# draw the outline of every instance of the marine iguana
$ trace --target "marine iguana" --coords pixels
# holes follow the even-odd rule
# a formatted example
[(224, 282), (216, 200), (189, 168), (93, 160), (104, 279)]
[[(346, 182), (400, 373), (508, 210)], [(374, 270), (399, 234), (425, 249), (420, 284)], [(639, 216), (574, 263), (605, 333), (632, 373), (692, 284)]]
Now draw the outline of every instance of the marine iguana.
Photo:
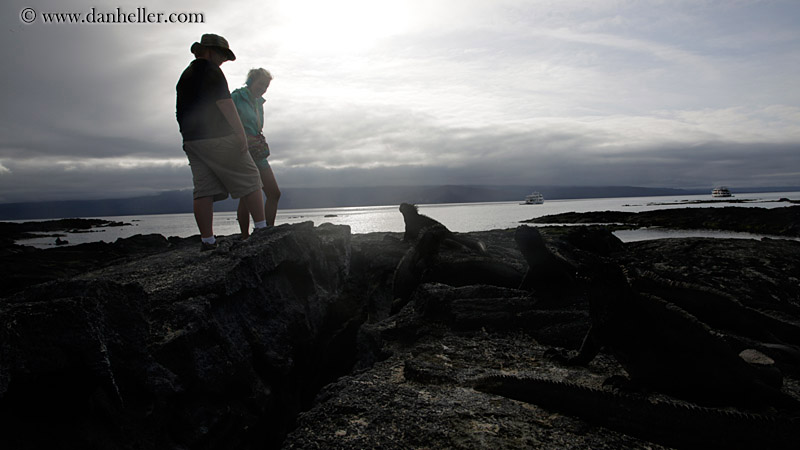
[[(404, 202), (400, 207), (406, 226), (404, 240), (415, 242), (397, 265), (393, 278), (393, 290), (394, 300), (392, 313), (396, 312), (407, 303), (417, 286), (423, 282), (439, 282), (454, 286), (463, 286), (473, 284), (485, 284), (504, 287), (515, 287), (519, 285), (522, 275), (518, 269), (502, 261), (490, 258), (483, 243), (466, 237), (454, 234), (438, 221), (418, 213), (416, 206)], [(457, 251), (439, 257), (439, 250), (444, 246)]]
[(680, 307), (714, 329), (724, 333), (724, 339), (737, 351), (754, 349), (766, 354), (775, 360), (782, 370), (800, 373), (800, 328), (796, 325), (742, 304), (738, 299), (722, 291), (709, 287), (665, 278), (651, 271), (641, 271), (633, 269), (627, 271), (632, 288), (639, 292), (645, 292), (663, 299)]
[(631, 378), (628, 387), (650, 389), (703, 404), (719, 404), (756, 406), (771, 405), (800, 412), (800, 402), (759, 378), (759, 371), (745, 362), (725, 341), (707, 326), (682, 309), (655, 296), (633, 291), (619, 266), (607, 263), (600, 265), (589, 281), (592, 291), (589, 299), (592, 324), (576, 356), (570, 357), (552, 349), (547, 353), (551, 358), (566, 364), (587, 365), (604, 346), (623, 367)]
[(402, 258), (397, 266), (393, 275), (392, 285), (394, 300), (391, 312), (396, 313), (409, 301), (414, 291), (420, 283), (424, 274), (433, 263), (443, 240), (447, 238), (449, 230), (437, 222), (423, 229), (414, 246), (410, 248)]
[(800, 345), (800, 327), (769, 315), (745, 305), (729, 294), (713, 288), (666, 278), (648, 270), (642, 271), (633, 269), (627, 271), (632, 286), (636, 291), (649, 293), (677, 305), (710, 326), (716, 329), (726, 330), (761, 341), (794, 346)]
[(529, 291), (537, 290), (542, 291), (562, 290), (574, 284), (575, 280), (572, 275), (574, 269), (564, 260), (555, 256), (546, 246), (544, 240), (538, 230), (534, 227), (522, 225), (515, 230), (514, 238), (518, 248), (527, 262), (529, 268), (518, 289)]
[(589, 422), (597, 424), (643, 439), (671, 447), (707, 449), (711, 448), (794, 449), (800, 448), (800, 419), (781, 416), (771, 416), (728, 411), (696, 406), (687, 406), (669, 402), (652, 402), (644, 398), (620, 393), (595, 389), (576, 384), (533, 377), (517, 377), (497, 375), (479, 378), (466, 383), (476, 390), (538, 405), (549, 410), (579, 417)]
[(442, 226), (445, 231), (444, 239), (446, 239), (448, 244), (455, 245), (468, 248), (480, 254), (486, 254), (486, 247), (482, 242), (476, 241), (463, 236), (459, 236), (452, 232), (439, 222), (425, 215), (419, 214), (417, 206), (409, 203), (402, 203), (399, 208), (403, 216), (405, 225), (405, 231), (403, 241), (408, 242), (412, 242), (417, 239), (423, 229), (436, 225)]

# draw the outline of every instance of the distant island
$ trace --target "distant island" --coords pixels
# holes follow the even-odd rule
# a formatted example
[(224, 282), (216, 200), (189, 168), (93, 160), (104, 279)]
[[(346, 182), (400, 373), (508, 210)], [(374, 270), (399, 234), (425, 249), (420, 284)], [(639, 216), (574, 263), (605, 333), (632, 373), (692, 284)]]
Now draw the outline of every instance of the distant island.
[[(633, 186), (531, 186), (432, 185), (425, 186), (330, 187), (322, 188), (283, 188), (280, 203), (280, 209), (325, 208), (394, 205), (404, 202), (426, 204), (518, 201), (534, 191), (542, 192), (546, 200), (595, 198), (695, 195), (710, 194), (710, 190), (637, 187)], [(95, 200), (75, 200), (0, 204), (0, 220), (20, 220), (80, 217), (100, 217), (159, 214), (191, 213), (192, 190), (173, 190), (149, 196)], [(781, 192), (800, 191), (800, 186), (789, 187), (751, 188), (734, 189), (734, 196), (737, 192)], [(215, 211), (236, 211), (237, 201), (229, 199), (215, 204)]]

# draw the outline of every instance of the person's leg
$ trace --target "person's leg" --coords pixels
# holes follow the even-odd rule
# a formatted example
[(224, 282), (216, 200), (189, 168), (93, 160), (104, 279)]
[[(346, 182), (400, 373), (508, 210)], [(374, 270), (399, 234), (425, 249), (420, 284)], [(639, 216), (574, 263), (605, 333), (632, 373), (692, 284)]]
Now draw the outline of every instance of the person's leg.
[(195, 141), (185, 141), (183, 147), (189, 161), (193, 179), (194, 191), (193, 209), (195, 220), (202, 238), (213, 241), (213, 203), (215, 198), (220, 199), (227, 197), (228, 193), (224, 186), (214, 172), (207, 159), (208, 152), (216, 145), (212, 140), (199, 140)]
[(256, 229), (265, 225), (263, 200), (261, 196), (262, 184), (258, 168), (249, 153), (240, 151), (237, 146), (235, 137), (231, 135), (219, 139), (219, 145), (216, 149), (214, 171), (232, 197), (240, 199), (246, 209), (254, 219)]
[(246, 207), (249, 211), (253, 218), (253, 222), (261, 222), (265, 220), (263, 204), (262, 203), (261, 191), (262, 190), (258, 189), (244, 196), (241, 200), (245, 203)]
[(261, 178), (263, 185), (263, 190), (266, 196), (266, 200), (264, 206), (266, 223), (271, 226), (275, 226), (275, 221), (277, 213), (278, 204), (281, 194), (271, 167), (268, 166), (260, 170), (261, 174)]
[(208, 238), (213, 236), (213, 197), (209, 196), (207, 197), (202, 197), (194, 199), (193, 208), (195, 219), (202, 238)]
[(239, 224), (241, 235), (245, 238), (249, 236), (249, 212), (243, 197), (241, 198), (239, 200), (237, 211), (237, 219)]

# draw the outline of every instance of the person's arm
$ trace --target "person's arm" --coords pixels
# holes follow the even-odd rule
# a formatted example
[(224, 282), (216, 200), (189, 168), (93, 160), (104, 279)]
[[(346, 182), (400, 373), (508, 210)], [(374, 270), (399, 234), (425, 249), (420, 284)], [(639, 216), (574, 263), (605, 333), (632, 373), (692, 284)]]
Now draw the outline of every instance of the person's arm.
[(246, 135), (235, 105), (231, 98), (227, 98), (216, 101), (216, 104), (233, 130), (239, 141), (242, 152), (247, 152), (247, 140)]

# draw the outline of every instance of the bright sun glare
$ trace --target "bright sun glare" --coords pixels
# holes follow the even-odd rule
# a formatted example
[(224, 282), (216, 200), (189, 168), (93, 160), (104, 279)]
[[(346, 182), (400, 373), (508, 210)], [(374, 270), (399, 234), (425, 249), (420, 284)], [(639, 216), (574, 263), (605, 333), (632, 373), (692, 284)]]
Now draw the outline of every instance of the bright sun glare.
[(403, 32), (407, 26), (408, 16), (403, 6), (403, 2), (383, 2), (372, 0), (286, 0), (281, 3), (281, 13), (286, 27), (283, 33), (283, 41), (297, 51), (330, 54), (352, 53), (367, 50), (379, 39)]

